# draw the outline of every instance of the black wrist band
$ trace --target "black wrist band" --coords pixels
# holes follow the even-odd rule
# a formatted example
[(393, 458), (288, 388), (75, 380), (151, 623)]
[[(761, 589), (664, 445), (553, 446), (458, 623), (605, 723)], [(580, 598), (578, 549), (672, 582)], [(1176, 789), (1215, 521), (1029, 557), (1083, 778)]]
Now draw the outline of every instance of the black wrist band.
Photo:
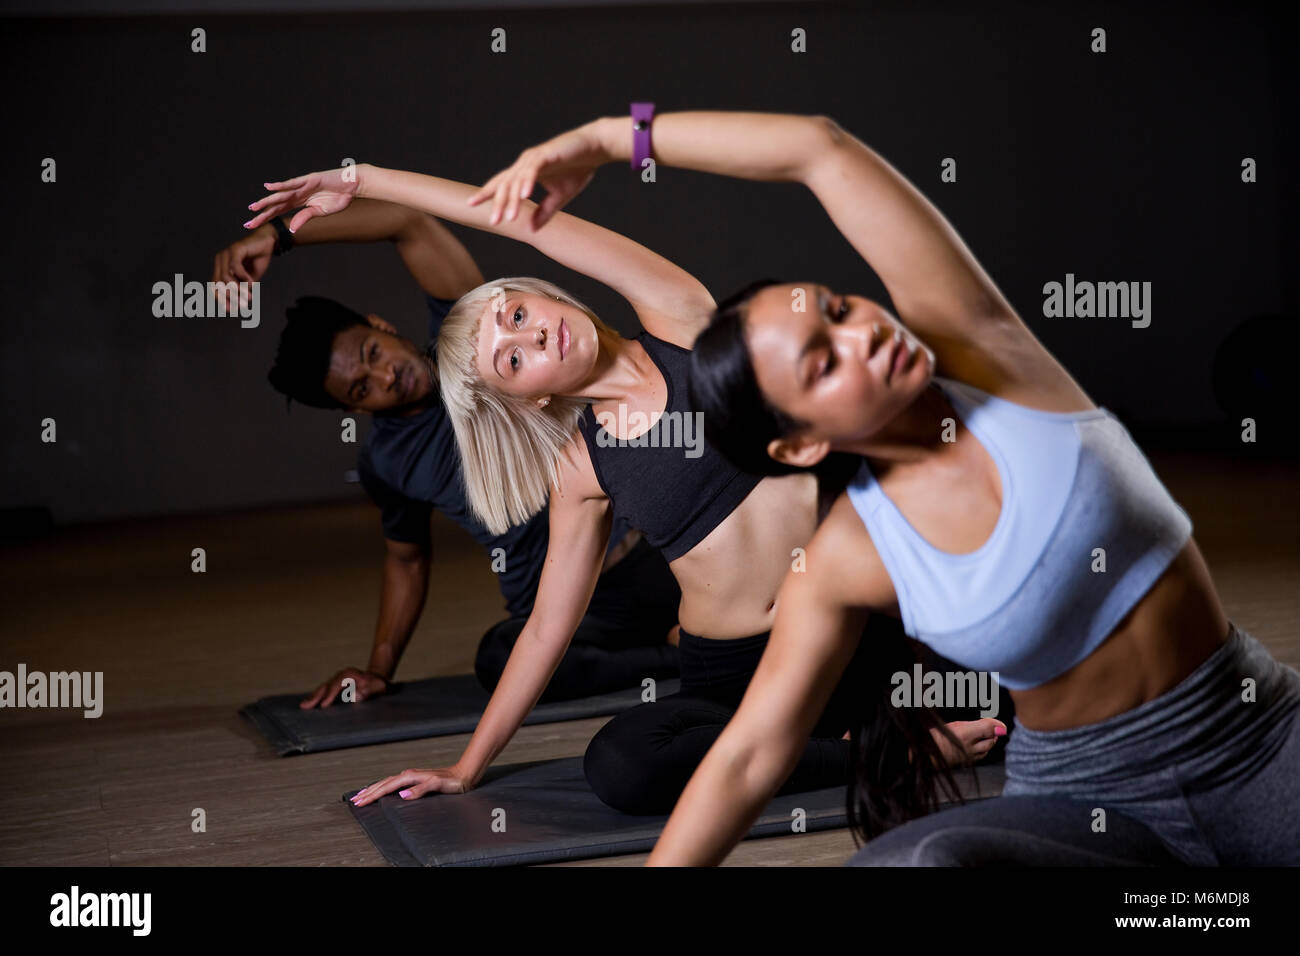
[(278, 256), (291, 250), (294, 244), (294, 237), (280, 216), (272, 218), (271, 223), (277, 234), (273, 255)]

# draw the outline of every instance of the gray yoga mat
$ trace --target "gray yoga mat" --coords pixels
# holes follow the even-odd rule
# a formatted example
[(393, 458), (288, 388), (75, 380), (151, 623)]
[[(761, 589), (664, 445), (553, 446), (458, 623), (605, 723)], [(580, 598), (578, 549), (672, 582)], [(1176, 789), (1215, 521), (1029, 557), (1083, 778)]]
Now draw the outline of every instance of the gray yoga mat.
[[(300, 693), (266, 697), (241, 709), (240, 713), (251, 720), (279, 755), (284, 756), (405, 740), (472, 732), (490, 698), (473, 675), (455, 675), (394, 684), (388, 694), (357, 704), (336, 704), (326, 709), (302, 710), (298, 705), (305, 695)], [(525, 724), (548, 723), (617, 714), (641, 702), (641, 689), (637, 687), (611, 693), (572, 700), (538, 704), (525, 720)], [(656, 696), (665, 696), (678, 691), (678, 679), (657, 681)]]
[[(492, 768), (478, 788), (466, 794), (429, 796), (408, 802), (393, 794), (360, 809), (349, 803), (356, 789), (342, 796), (358, 823), (388, 862), (398, 866), (500, 866), (544, 863), (646, 852), (652, 849), (668, 818), (664, 816), (629, 816), (608, 808), (589, 788), (582, 771), (582, 757), (576, 757)], [(805, 811), (807, 832), (847, 827), (844, 786), (774, 798), (746, 838), (791, 834), (795, 808)], [(977, 765), (976, 782), (966, 770), (956, 775), (965, 799), (995, 796), (1002, 791), (1003, 764)]]

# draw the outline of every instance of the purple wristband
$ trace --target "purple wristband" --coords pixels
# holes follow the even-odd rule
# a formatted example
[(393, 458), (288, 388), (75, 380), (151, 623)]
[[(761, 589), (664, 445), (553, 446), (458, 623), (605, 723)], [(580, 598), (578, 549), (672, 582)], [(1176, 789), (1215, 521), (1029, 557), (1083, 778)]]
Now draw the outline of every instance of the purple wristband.
[(630, 163), (632, 169), (637, 170), (641, 169), (643, 161), (651, 156), (651, 128), (654, 112), (654, 102), (632, 102), (631, 107), (631, 114), (633, 129), (633, 148)]

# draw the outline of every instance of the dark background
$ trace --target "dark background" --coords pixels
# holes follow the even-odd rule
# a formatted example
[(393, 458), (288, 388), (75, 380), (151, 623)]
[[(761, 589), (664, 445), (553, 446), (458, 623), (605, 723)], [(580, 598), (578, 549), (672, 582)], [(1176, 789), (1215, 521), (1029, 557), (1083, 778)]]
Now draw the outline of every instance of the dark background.
[[(7, 147), (0, 154), (6, 212), (0, 378), (3, 419), (0, 509), (48, 507), (58, 523), (358, 496), (343, 480), (358, 447), (339, 442), (339, 414), (286, 405), (264, 380), (288, 303), (301, 294), (322, 294), (385, 317), (420, 342), (426, 317), (419, 292), (390, 246), (314, 246), (275, 260), (262, 285), (262, 325), (242, 330), (237, 319), (153, 318), (153, 284), (175, 274), (207, 282), (215, 252), (238, 237), (262, 182), (336, 165), (345, 157), (480, 184), (530, 145), (600, 115), (625, 114), (629, 100), (654, 99), (659, 110), (732, 109), (828, 114), (883, 154), (939, 206), (1029, 325), (1093, 396), (1132, 426), (1236, 429), (1211, 387), (1216, 350), (1249, 316), (1297, 313), (1296, 145), (1292, 31), (1265, 6), (1199, 3), (1043, 9), (1035, 4), (894, 4), (761, 3), (452, 11), (1, 19)], [(812, 280), (883, 299), (883, 288), (800, 185), (752, 183), (662, 167), (653, 186), (617, 165), (604, 168), (568, 211), (628, 235), (694, 272), (720, 298), (760, 275)], [(1087, 281), (1152, 281), (1152, 326), (1134, 330), (1126, 319), (1044, 319), (1042, 286), (1071, 272)], [(614, 293), (516, 243), (453, 224), (487, 276), (538, 274), (569, 289), (627, 333), (631, 309)], [(508, 53), (489, 53), (490, 29), (507, 28)], [(1108, 53), (1090, 53), (1091, 29), (1106, 28)], [(942, 158), (956, 158), (958, 183), (939, 182)], [(207, 29), (207, 53), (190, 53), (192, 27)], [(808, 53), (790, 53), (790, 30), (808, 32)], [(57, 419), (58, 443), (40, 442), (40, 421)], [(1241, 183), (1240, 161), (1256, 159), (1259, 182)], [(58, 183), (41, 183), (41, 160), (57, 160)]]

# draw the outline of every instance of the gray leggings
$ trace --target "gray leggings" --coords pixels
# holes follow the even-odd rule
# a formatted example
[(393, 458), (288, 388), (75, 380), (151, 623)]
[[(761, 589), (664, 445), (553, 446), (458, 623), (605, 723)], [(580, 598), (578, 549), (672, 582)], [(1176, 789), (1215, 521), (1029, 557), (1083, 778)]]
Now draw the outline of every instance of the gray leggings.
[(852, 858), (851, 865), (1300, 865), (1300, 673), (1276, 661), (1253, 637), (1233, 626), (1225, 644), (1177, 686), (1150, 702), (1100, 723), (1062, 731), (1036, 732), (1016, 723), (1006, 753), (1007, 783), (1002, 796), (944, 810), (904, 824), (871, 841)]

